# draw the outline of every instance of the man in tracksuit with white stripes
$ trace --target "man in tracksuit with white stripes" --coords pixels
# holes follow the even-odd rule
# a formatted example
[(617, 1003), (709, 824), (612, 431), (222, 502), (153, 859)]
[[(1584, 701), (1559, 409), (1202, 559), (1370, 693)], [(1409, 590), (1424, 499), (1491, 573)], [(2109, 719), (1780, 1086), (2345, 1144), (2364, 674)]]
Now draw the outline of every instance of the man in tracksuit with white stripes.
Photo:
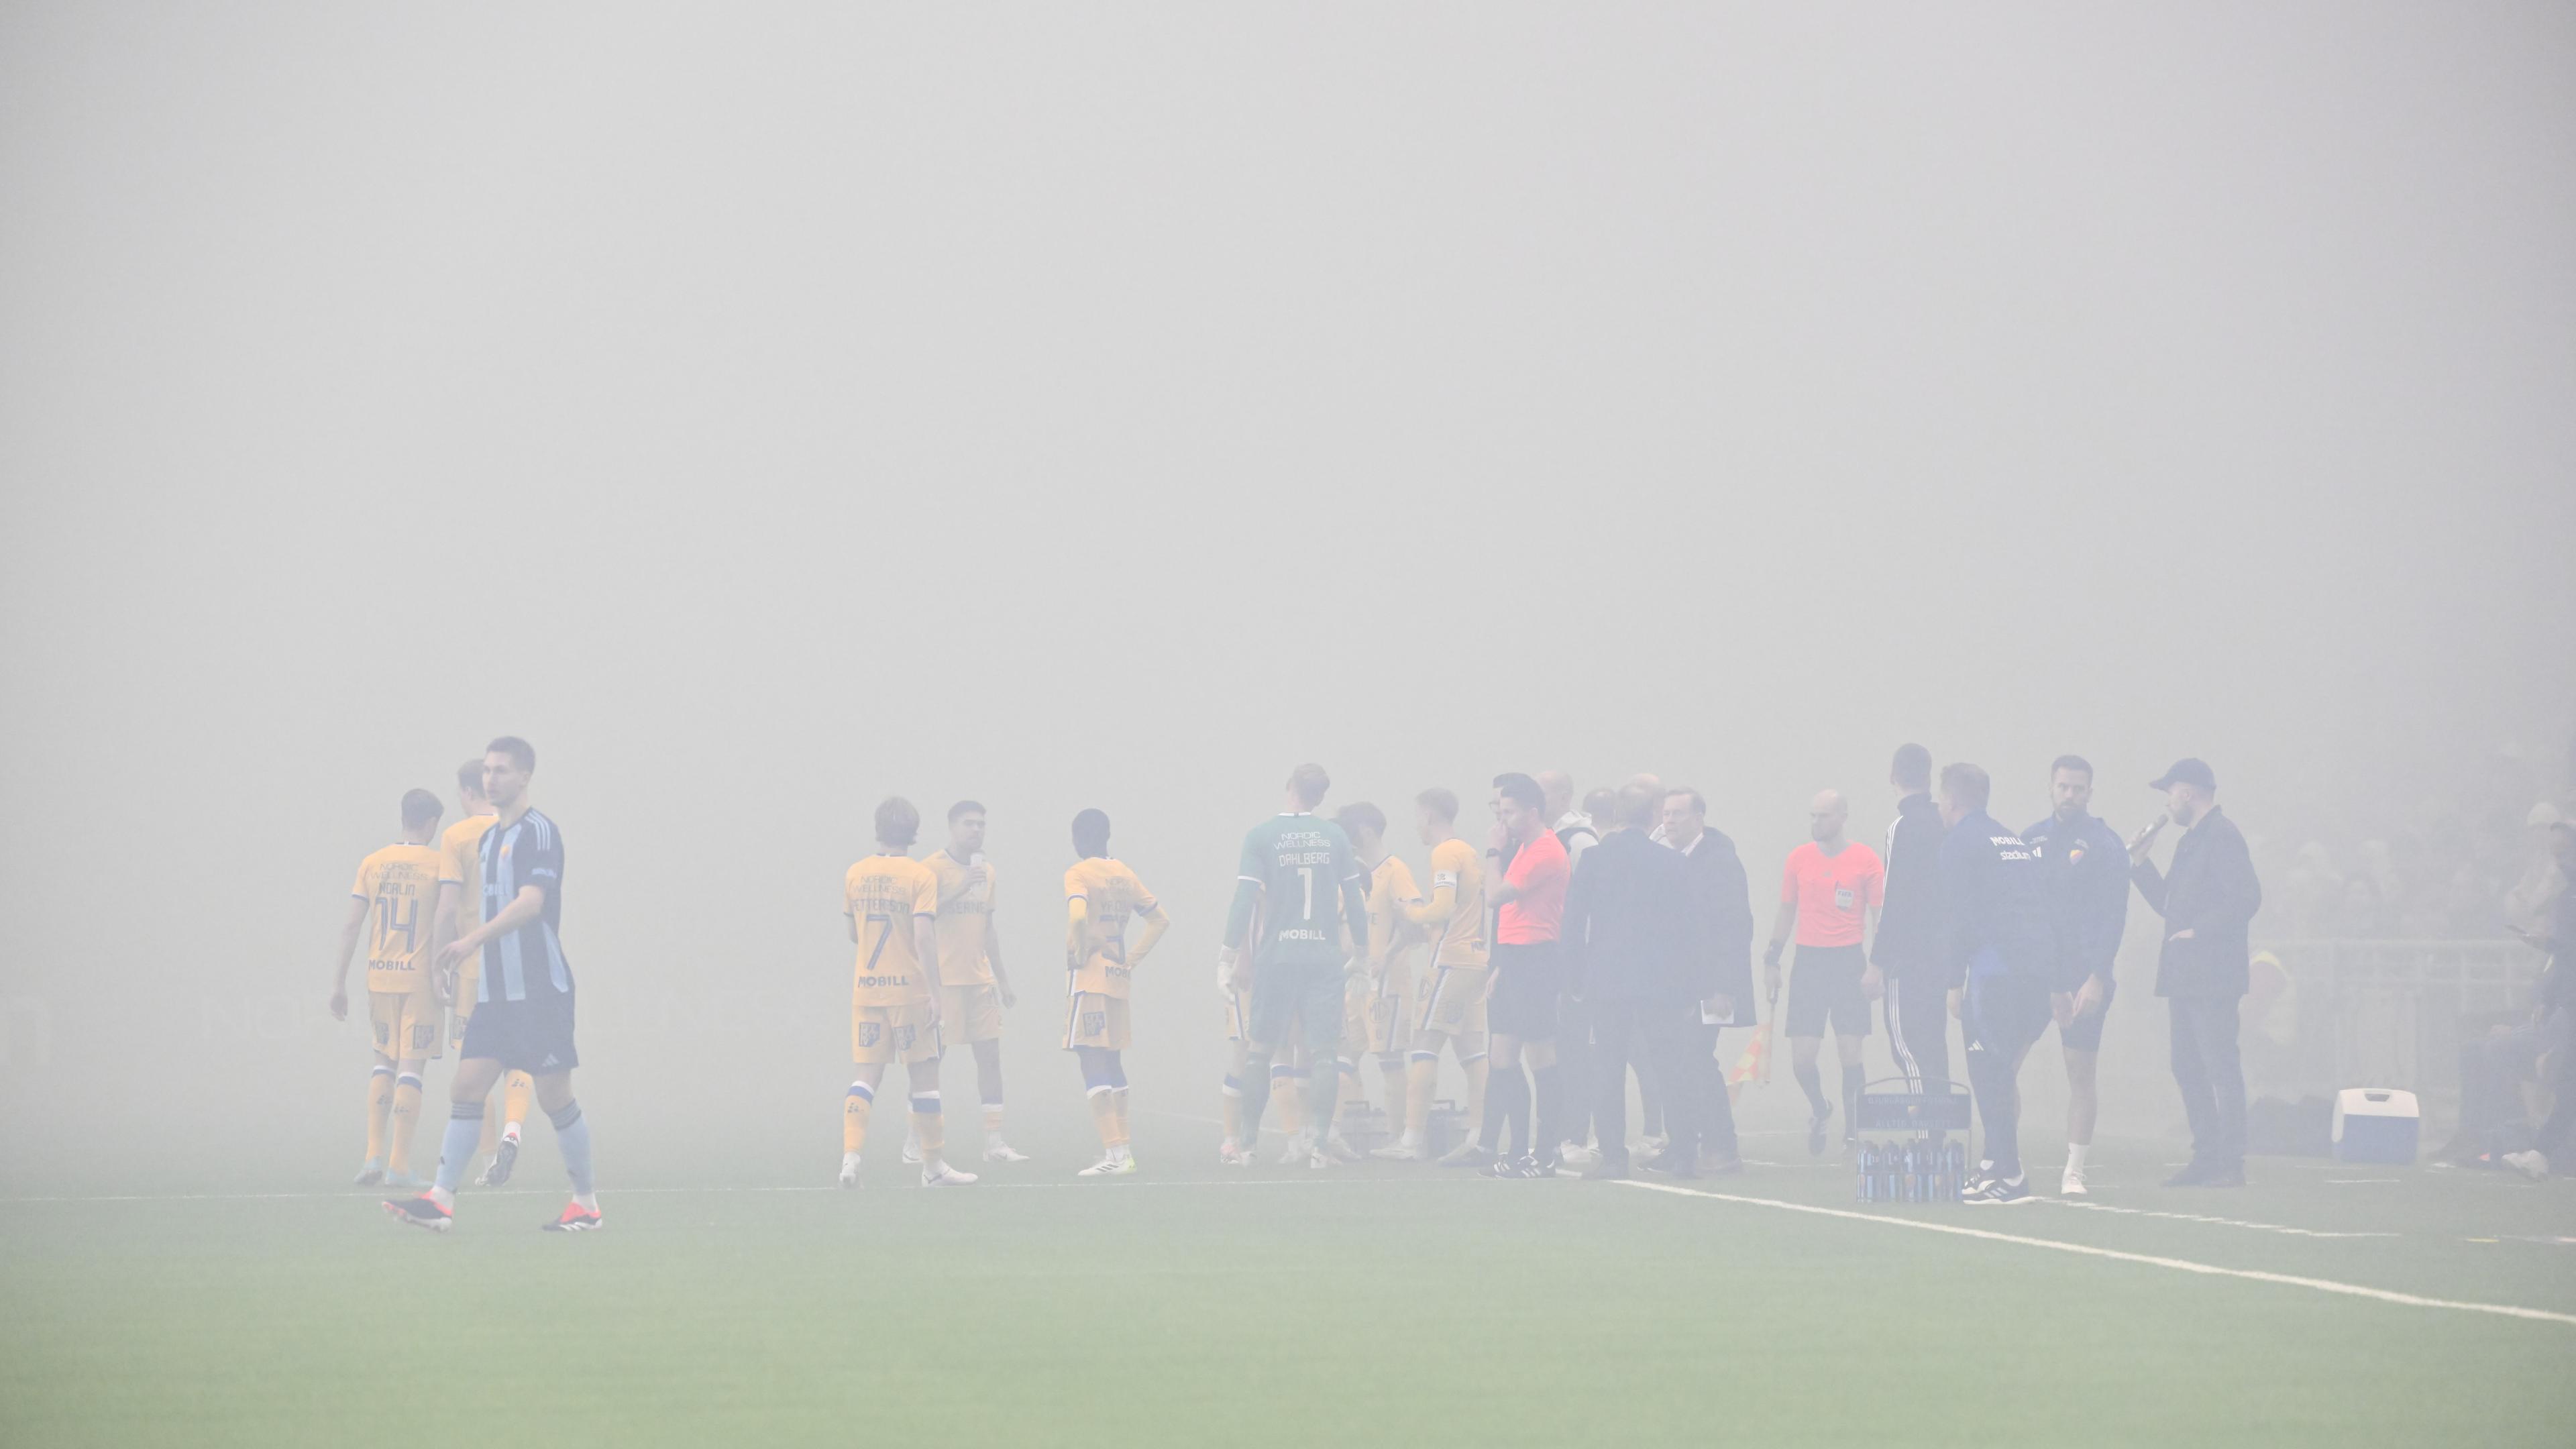
[(2114, 963), (2122, 939), (2128, 895), (2128, 863), (2125, 843), (2105, 822), (2089, 813), (2094, 771), (2080, 756), (2064, 755), (2052, 763), (2052, 814), (2021, 832), (2044, 868), (2054, 923), (2057, 954), (2051, 998), (2068, 1078), (2068, 1155), (2061, 1182), (2061, 1196), (2087, 1197), (2086, 1163), (2098, 1113), (2096, 1071), (2104, 1021), (2115, 996)]
[(1962, 984), (1967, 1070), (1984, 1133), (1986, 1163), (1962, 1200), (1974, 1205), (2012, 1204), (2030, 1199), (2018, 1151), (2018, 1071), (2026, 1055), (2050, 1021), (2054, 938), (2044, 873), (2029, 845), (1986, 812), (1991, 785), (1987, 772), (1971, 764), (1953, 763), (1941, 771), (1940, 810), (1950, 827), (1941, 854), (1942, 897), (1948, 930), (1950, 979)]

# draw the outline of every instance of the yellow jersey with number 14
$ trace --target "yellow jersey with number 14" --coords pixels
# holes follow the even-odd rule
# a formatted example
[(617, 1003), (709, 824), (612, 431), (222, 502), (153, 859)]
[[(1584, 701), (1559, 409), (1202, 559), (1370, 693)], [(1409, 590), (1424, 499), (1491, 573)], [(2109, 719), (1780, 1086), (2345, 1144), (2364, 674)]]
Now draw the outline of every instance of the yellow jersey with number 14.
[(404, 843), (387, 846), (364, 858), (353, 883), (353, 895), (370, 903), (368, 989), (373, 992), (431, 992), (429, 946), (441, 856), (434, 847)]

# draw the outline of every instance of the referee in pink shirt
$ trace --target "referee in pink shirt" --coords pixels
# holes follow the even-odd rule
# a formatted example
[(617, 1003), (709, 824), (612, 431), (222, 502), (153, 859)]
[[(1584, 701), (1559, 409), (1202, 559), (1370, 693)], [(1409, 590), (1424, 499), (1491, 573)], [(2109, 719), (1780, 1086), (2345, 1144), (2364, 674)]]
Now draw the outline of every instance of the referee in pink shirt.
[(1807, 1143), (1812, 1156), (1824, 1153), (1832, 1107), (1822, 1090), (1818, 1066), (1822, 1036), (1829, 1024), (1835, 1033), (1842, 1080), (1846, 1148), (1855, 1141), (1855, 1109), (1865, 1081), (1861, 1053), (1870, 1028), (1870, 1001), (1877, 983), (1863, 981), (1868, 967), (1864, 945), (1884, 896), (1884, 867), (1869, 846), (1846, 839), (1847, 804), (1837, 790), (1825, 790), (1810, 803), (1811, 839), (1791, 852), (1785, 866), (1779, 907), (1764, 958), (1766, 990), (1776, 1001), (1782, 984), (1781, 955), (1794, 927), (1797, 952), (1786, 1017), (1794, 1075), (1812, 1106)]

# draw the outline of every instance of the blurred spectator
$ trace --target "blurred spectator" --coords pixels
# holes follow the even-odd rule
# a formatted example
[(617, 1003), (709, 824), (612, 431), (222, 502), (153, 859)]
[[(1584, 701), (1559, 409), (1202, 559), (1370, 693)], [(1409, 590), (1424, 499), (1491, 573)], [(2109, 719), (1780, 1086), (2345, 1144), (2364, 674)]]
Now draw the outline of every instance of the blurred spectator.
[(2377, 887), (2369, 876), (2356, 874), (2346, 881), (2331, 935), (2343, 939), (2368, 940), (2382, 939), (2391, 935), (2391, 923)]
[(2298, 939), (2318, 939), (2334, 937), (2344, 893), (2344, 882), (2325, 843), (2312, 839), (2299, 846), (2294, 864), (2286, 873), (2285, 902), (2291, 924), (2291, 934)]
[(2242, 1056), (2249, 1094), (2296, 1096), (2301, 1083), (2297, 1053), (2298, 1003), (2295, 980), (2276, 954), (2267, 950), (2255, 952), (2250, 958), (2248, 991), (2243, 1004)]
[(2546, 801), (2533, 806), (2526, 819), (2526, 833), (2529, 839), (2523, 871), (2504, 899), (2504, 919), (2508, 930), (2517, 935), (2547, 933), (2555, 900), (2567, 889), (2568, 877), (2558, 864), (2551, 843), (2552, 827), (2567, 817)]
[[(2522, 933), (2529, 944), (2552, 954), (2538, 1003), (2529, 1020), (2464, 1044), (2461, 1051), (2461, 1119), (2458, 1133), (2436, 1156), (2441, 1159), (2470, 1165), (2502, 1160), (2535, 1179), (2547, 1175), (2552, 1157), (2565, 1165), (2571, 1137), (2576, 1135), (2576, 1005), (2576, 902), (2561, 894), (2546, 930)], [(2525, 1126), (2520, 1109), (2522, 1083), (2535, 1076), (2555, 1089), (2557, 1106), (2535, 1132)], [(2562, 870), (2576, 865), (2576, 826), (2563, 821), (2547, 828)], [(2506, 1150), (2527, 1133), (2530, 1150), (2514, 1154)]]

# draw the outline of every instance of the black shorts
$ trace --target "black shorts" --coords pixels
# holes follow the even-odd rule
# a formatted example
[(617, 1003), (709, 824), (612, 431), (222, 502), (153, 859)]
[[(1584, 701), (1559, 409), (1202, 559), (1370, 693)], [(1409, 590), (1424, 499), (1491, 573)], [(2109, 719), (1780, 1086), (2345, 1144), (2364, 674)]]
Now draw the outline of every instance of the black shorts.
[(1837, 1036), (1867, 1037), (1871, 1026), (1871, 1012), (1860, 981), (1868, 963), (1861, 945), (1815, 946), (1800, 944), (1796, 949), (1789, 987), (1786, 1032), (1793, 1037), (1822, 1037), (1829, 1023)]
[(2076, 1016), (2058, 1029), (2062, 1049), (2090, 1052), (2099, 1052), (2105, 1018), (2116, 997), (2116, 983), (2108, 983), (2103, 998), (2092, 1012)]
[(1488, 1030), (1494, 1036), (1508, 1036), (1523, 1042), (1553, 1042), (1558, 1034), (1558, 1014), (1563, 975), (1558, 942), (1496, 944), (1489, 957), (1495, 974), (1488, 1014)]
[(521, 1001), (496, 1000), (477, 1004), (468, 1022), (460, 1050), (462, 1059), (487, 1058), (499, 1061), (504, 1068), (539, 1075), (566, 1070), (579, 1065), (574, 1045), (575, 994), (540, 988)]
[(2051, 995), (2044, 980), (2006, 973), (1972, 977), (1965, 988), (1962, 1008), (1963, 1036), (1971, 1052), (1993, 1052), (1995, 1060), (2017, 1065), (2028, 1050), (2043, 1035), (2052, 1019)]

